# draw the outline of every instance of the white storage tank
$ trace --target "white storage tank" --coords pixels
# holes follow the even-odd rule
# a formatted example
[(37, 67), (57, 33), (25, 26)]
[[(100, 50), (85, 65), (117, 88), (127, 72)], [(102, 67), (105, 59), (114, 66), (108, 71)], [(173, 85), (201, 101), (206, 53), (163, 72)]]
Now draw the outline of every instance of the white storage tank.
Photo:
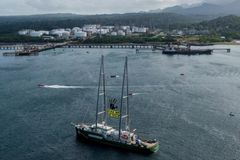
[(87, 32), (79, 31), (77, 32), (75, 32), (74, 37), (77, 38), (86, 38), (87, 36)]
[(49, 31), (45, 31), (44, 30), (40, 31), (37, 31), (45, 35), (49, 35)]
[(30, 36), (33, 37), (40, 37), (44, 34), (42, 32), (36, 31), (32, 31), (31, 33), (30, 31)]
[(138, 29), (138, 32), (142, 33), (146, 33), (148, 29), (149, 28), (141, 27)]
[(111, 36), (117, 36), (117, 32), (111, 32)]
[(17, 32), (19, 33), (17, 34), (21, 35), (25, 35), (29, 34), (29, 30), (21, 30)]
[(72, 30), (73, 33), (75, 33), (82, 30), (82, 29), (78, 27), (74, 27)]

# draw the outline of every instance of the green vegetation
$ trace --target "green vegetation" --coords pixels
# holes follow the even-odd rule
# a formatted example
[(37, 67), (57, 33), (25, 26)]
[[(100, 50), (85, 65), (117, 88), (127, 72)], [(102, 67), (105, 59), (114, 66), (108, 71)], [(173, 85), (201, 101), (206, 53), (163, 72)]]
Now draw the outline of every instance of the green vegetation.
[(198, 41), (202, 43), (211, 43), (222, 42), (226, 42), (230, 40), (228, 39), (226, 39), (218, 35), (211, 35), (207, 36), (199, 36), (199, 40)]
[(211, 34), (213, 35), (202, 35), (198, 36), (200, 35), (190, 36), (186, 36), (178, 38), (177, 39), (178, 42), (196, 43), (210, 43), (225, 42), (231, 42), (232, 40), (233, 39), (226, 38), (222, 36), (218, 35)]
[[(38, 37), (22, 36), (15, 33), (9, 33), (7, 34), (0, 34), (0, 42), (3, 43), (44, 43), (47, 42), (40, 37)], [(53, 40), (48, 42), (64, 42), (64, 40), (60, 40), (62, 39), (58, 40)]]
[(5, 43), (9, 43), (24, 42), (45, 42), (40, 38), (31, 37), (25, 36), (21, 36), (17, 34), (0, 34), (0, 42)]

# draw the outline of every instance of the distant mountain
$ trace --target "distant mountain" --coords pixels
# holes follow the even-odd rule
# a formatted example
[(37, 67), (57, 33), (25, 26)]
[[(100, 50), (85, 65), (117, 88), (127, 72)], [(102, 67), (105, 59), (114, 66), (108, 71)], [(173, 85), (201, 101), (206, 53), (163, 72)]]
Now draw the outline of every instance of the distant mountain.
[(152, 13), (164, 12), (165, 13), (174, 13), (186, 15), (227, 15), (231, 14), (240, 15), (240, 0), (236, 0), (236, 1), (226, 4), (222, 5), (217, 5), (209, 3), (204, 3), (197, 6), (190, 7), (176, 6), (166, 8), (162, 10), (158, 9), (149, 11)]

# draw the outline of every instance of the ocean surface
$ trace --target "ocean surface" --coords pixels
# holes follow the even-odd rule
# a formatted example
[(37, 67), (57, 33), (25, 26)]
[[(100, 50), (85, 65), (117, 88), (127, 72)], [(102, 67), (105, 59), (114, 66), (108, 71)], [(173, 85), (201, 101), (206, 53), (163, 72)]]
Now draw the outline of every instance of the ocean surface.
[[(59, 49), (43, 52), (39, 56), (21, 57), (0, 57), (0, 160), (121, 160), (125, 159), (154, 160), (240, 160), (240, 46), (214, 46), (215, 48), (230, 47), (233, 52), (217, 51), (213, 55), (191, 56), (169, 56), (163, 55), (159, 52), (143, 51), (136, 55), (135, 50), (121, 49)], [(130, 98), (131, 128), (136, 130), (140, 137), (158, 139), (160, 143), (160, 150), (156, 154), (144, 155), (124, 151), (113, 148), (83, 143), (76, 140), (75, 130), (71, 123), (94, 123), (97, 92), (97, 87), (101, 54), (105, 56), (105, 65), (107, 76), (107, 90), (108, 98), (120, 98), (124, 59), (127, 55), (129, 59), (129, 87), (131, 91), (139, 94)], [(48, 88), (39, 88), (37, 84), (55, 85)], [(109, 77), (116, 74), (121, 77), (114, 79)], [(116, 124), (112, 118), (110, 123)], [(236, 116), (230, 117), (231, 112)]]

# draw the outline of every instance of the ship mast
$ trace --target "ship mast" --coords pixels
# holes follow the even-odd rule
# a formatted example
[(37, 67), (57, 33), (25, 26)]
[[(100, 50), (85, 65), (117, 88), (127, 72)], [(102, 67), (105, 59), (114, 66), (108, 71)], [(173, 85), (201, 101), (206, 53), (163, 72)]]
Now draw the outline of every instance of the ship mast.
[(126, 130), (130, 132), (130, 122), (129, 107), (129, 94), (128, 79), (128, 59), (126, 56), (126, 78), (127, 92), (127, 102), (126, 115), (127, 115), (126, 120)]
[[(97, 100), (96, 111), (96, 115), (95, 124), (96, 130), (97, 132), (97, 128), (99, 115), (100, 115), (104, 114), (103, 115), (102, 123), (105, 124), (106, 122), (106, 117), (107, 119), (106, 113), (107, 115), (106, 108), (107, 110), (106, 103), (106, 98), (105, 79), (104, 62), (104, 56), (102, 55), (101, 59), (101, 63), (99, 76), (98, 89)], [(100, 96), (103, 96), (103, 102), (104, 104), (103, 111), (100, 111), (99, 113), (99, 104)], [(102, 93), (100, 93), (101, 89), (101, 85), (102, 87)]]
[[(121, 136), (122, 123), (122, 119), (125, 118), (126, 118), (125, 129), (128, 131), (130, 131), (130, 125), (129, 127), (130, 122), (129, 111), (129, 99), (128, 95), (129, 97), (128, 81), (128, 59), (129, 58), (125, 57), (125, 61), (124, 70), (122, 86), (121, 99), (120, 113), (119, 122), (119, 141)], [(126, 97), (127, 101), (126, 99), (127, 103), (126, 110), (126, 115), (123, 116), (122, 114), (123, 108), (123, 101)], [(124, 94), (125, 82), (126, 84), (126, 90), (127, 94), (125, 97)]]

